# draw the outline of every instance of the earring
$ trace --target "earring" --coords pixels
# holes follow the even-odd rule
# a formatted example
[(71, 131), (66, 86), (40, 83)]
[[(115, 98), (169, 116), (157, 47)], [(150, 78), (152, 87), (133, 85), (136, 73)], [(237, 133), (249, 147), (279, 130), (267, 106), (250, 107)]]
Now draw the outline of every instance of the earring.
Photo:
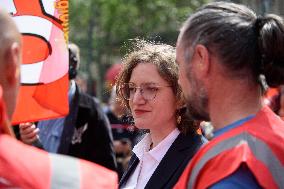
[(177, 118), (177, 124), (180, 124), (181, 122), (181, 118), (180, 114)]

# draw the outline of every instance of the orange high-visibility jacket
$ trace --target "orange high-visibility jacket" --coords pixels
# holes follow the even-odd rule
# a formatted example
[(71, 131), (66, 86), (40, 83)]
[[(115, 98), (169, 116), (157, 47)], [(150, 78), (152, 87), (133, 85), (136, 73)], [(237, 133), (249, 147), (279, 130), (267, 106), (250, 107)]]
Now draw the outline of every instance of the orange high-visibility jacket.
[(8, 123), (8, 119), (7, 118), (5, 105), (3, 99), (3, 90), (0, 84), (0, 133), (3, 133), (8, 134), (12, 136), (14, 136), (14, 133), (13, 133), (11, 128), (9, 127), (10, 123)]
[(36, 189), (87, 189), (91, 188), (102, 189), (113, 189), (118, 188), (118, 182), (116, 173), (103, 167), (87, 161), (61, 155), (51, 154), (33, 147), (24, 144), (11, 137), (10, 135), (4, 134), (9, 126), (7, 124), (4, 103), (2, 97), (3, 92), (0, 85), (0, 189), (7, 188)]
[(87, 189), (91, 188), (102, 189), (112, 189), (118, 187), (116, 173), (105, 168), (87, 161), (65, 156), (54, 154), (50, 154), (30, 146), (23, 144), (10, 136), (1, 133), (0, 138), (0, 188), (15, 187), (26, 189), (45, 189), (50, 188)]
[(175, 189), (182, 189), (186, 188), (203, 189), (209, 187), (223, 179), (236, 171), (242, 163), (246, 164), (256, 179), (260, 186), (271, 189), (282, 188), (284, 187), (284, 179), (283, 175), (284, 171), (284, 122), (267, 107), (264, 107), (256, 116), (242, 125), (235, 128), (217, 137), (205, 145), (195, 156), (185, 170), (175, 187)]

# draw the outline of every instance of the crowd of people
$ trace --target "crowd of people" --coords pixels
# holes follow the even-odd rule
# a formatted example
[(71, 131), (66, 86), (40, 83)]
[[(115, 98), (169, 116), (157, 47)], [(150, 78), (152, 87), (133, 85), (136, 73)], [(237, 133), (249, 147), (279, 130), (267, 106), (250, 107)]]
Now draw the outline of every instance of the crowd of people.
[(12, 116), (16, 106), (20, 83), (20, 71), (22, 44), (20, 33), (11, 17), (5, 10), (0, 9), (0, 39), (1, 43), (0, 52), (0, 111), (1, 118), (0, 128), (0, 188), (22, 188), (26, 189), (37, 188), (116, 188), (117, 184), (117, 177), (116, 173), (102, 166), (92, 163), (88, 161), (71, 157), (49, 153), (31, 146), (26, 145), (22, 142), (18, 141), (9, 133)]
[(69, 87), (68, 96), (70, 113), (65, 117), (11, 126), (11, 119), (16, 106), (19, 87), (22, 44), (20, 34), (14, 22), (5, 10), (0, 9), (0, 164), (0, 188), (120, 188), (124, 189), (161, 188), (189, 189), (222, 188), (284, 188), (283, 172), (284, 155), (284, 124), (283, 120), (284, 110), (284, 19), (274, 14), (258, 16), (246, 6), (227, 2), (214, 2), (205, 5), (189, 16), (181, 28), (175, 47), (166, 44), (134, 39), (132, 48), (122, 61), (123, 65), (112, 91), (108, 108), (104, 108), (96, 98), (82, 92), (75, 81), (80, 61), (79, 49), (77, 45), (69, 43)]
[[(80, 54), (78, 46), (74, 44), (68, 44), (69, 54), (69, 89), (68, 93), (69, 107), (69, 113), (66, 117), (40, 121), (35, 124), (31, 123), (23, 123), (19, 125), (19, 134), (17, 134), (18, 138), (25, 143), (36, 146), (49, 152), (68, 155), (84, 159), (99, 164), (112, 170), (116, 170), (115, 153), (114, 155), (112, 135), (110, 125), (107, 118), (102, 109), (97, 99), (83, 92), (76, 83), (75, 80), (79, 69), (80, 61)], [(17, 129), (16, 125), (13, 129)]]

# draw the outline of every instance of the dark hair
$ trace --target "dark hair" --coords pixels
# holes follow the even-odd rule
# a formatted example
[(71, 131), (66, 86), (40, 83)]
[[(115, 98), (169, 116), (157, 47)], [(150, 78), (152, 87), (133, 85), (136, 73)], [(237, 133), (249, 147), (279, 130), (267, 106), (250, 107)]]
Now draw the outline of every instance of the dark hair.
[(70, 43), (68, 44), (69, 58), (69, 70), (68, 72), (69, 76), (69, 80), (74, 79), (75, 79), (78, 73), (79, 66), (80, 62), (80, 52), (79, 48), (76, 44)]
[[(120, 91), (124, 84), (129, 82), (133, 70), (138, 64), (145, 63), (149, 63), (155, 65), (160, 76), (168, 82), (172, 87), (173, 92), (178, 100), (185, 104), (182, 93), (181, 88), (178, 83), (178, 66), (174, 59), (176, 59), (175, 52), (175, 48), (169, 45), (164, 44), (160, 43), (148, 42), (143, 40), (135, 39), (132, 43), (132, 50), (127, 54), (123, 60), (123, 65), (122, 69), (117, 78), (116, 83), (117, 88), (116, 89), (118, 100), (122, 100), (124, 105), (129, 109), (128, 100), (124, 99)], [(193, 123), (193, 119), (187, 115), (183, 108), (176, 111), (177, 117), (181, 115), (181, 122), (176, 125), (182, 132), (186, 133), (190, 130), (195, 132), (196, 128)]]
[[(250, 81), (257, 82), (261, 73), (265, 76), (267, 84), (273, 87), (284, 83), (284, 66), (283, 62), (284, 58), (284, 30), (283, 19), (276, 15), (267, 15), (263, 17), (257, 17), (255, 13), (245, 6), (226, 2), (213, 2), (202, 7), (195, 13), (188, 18), (182, 29), (181, 43), (185, 51), (185, 58), (190, 58), (193, 50), (196, 44), (202, 44), (208, 48), (209, 52), (212, 52), (220, 58), (227, 69), (231, 77), (241, 78), (245, 76), (250, 77)], [(187, 55), (188, 49), (192, 50), (189, 56)]]

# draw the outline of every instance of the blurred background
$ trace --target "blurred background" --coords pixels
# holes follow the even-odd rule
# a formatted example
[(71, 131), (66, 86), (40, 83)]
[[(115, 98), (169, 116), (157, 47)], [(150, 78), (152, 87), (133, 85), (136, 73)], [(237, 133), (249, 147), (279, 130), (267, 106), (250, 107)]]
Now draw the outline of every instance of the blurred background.
[[(179, 29), (189, 14), (202, 5), (214, 0), (69, 0), (69, 17), (70, 41), (78, 44), (81, 50), (81, 60), (80, 71), (77, 83), (81, 85), (81, 88), (90, 94), (97, 97), (102, 102), (107, 102), (115, 77), (119, 71), (121, 66), (121, 60), (127, 51), (129, 40), (137, 37), (175, 45)], [(274, 13), (284, 16), (284, 0), (231, 0), (231, 2), (241, 3), (247, 5), (259, 14)]]

